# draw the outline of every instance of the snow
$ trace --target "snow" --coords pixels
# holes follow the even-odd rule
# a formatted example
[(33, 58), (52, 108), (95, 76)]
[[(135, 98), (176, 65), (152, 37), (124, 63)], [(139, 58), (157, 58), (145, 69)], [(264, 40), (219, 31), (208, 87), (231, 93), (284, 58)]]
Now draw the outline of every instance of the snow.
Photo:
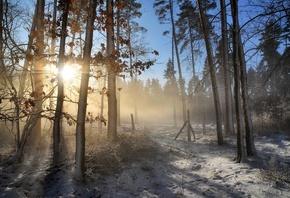
[(185, 130), (175, 141), (174, 138), (181, 128), (170, 126), (146, 126), (146, 133), (160, 145), (156, 151), (156, 157), (138, 158), (132, 163), (123, 165), (122, 171), (105, 174), (91, 172), (89, 177), (85, 183), (81, 185), (74, 182), (73, 177), (74, 161), (65, 160), (57, 166), (51, 166), (50, 149), (40, 150), (33, 150), (33, 155), (26, 154), (24, 163), (6, 163), (5, 159), (9, 152), (1, 144), (0, 171), (0, 197), (100, 197), (104, 198), (150, 197), (154, 198), (165, 197), (238, 197), (290, 197), (290, 159), (289, 150), (290, 140), (288, 136), (280, 134), (255, 138), (255, 145), (258, 153), (258, 157), (247, 158), (246, 163), (235, 163), (234, 159), (236, 155), (235, 138), (231, 137), (225, 138), (226, 144), (222, 146), (217, 146), (215, 133), (212, 129), (204, 136), (199, 128), (195, 128), (196, 138), (189, 142)]

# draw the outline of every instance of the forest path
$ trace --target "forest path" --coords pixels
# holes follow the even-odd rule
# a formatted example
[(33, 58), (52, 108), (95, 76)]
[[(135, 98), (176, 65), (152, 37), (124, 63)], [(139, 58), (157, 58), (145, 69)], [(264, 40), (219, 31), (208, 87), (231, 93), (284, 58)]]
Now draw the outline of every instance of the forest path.
[[(235, 138), (225, 138), (226, 142), (225, 146), (217, 146), (216, 135), (213, 129), (204, 136), (200, 129), (196, 129), (196, 139), (187, 142), (186, 130), (180, 134), (177, 140), (173, 140), (180, 128), (169, 126), (150, 126), (144, 131), (161, 145), (160, 152), (156, 151), (157, 157), (146, 159), (141, 158), (130, 164), (125, 164), (121, 172), (103, 176), (96, 174), (86, 184), (79, 186), (73, 182), (74, 164), (70, 156), (65, 156), (59, 164), (52, 163), (51, 148), (46, 141), (46, 149), (40, 149), (32, 148), (25, 154), (23, 163), (7, 164), (0, 167), (0, 197), (18, 198), (25, 197), (96, 197), (100, 196), (108, 198), (147, 197), (169, 197), (173, 198), (186, 197), (261, 197), (265, 198), (280, 197), (290, 197), (290, 156), (288, 155), (290, 147), (290, 140), (286, 135), (277, 134), (270, 136), (256, 138), (255, 143), (259, 157), (255, 158), (248, 158), (247, 163), (234, 163), (236, 153)], [(73, 143), (68, 150), (74, 147)]]
[[(187, 141), (186, 128), (175, 141), (174, 139), (180, 128), (164, 126), (162, 127), (154, 127), (150, 129), (150, 135), (164, 147), (174, 153), (180, 153), (184, 157), (173, 157), (170, 163), (180, 172), (184, 172), (182, 193), (188, 197), (193, 196), (209, 197), (290, 197), (290, 182), (277, 176), (289, 169), (290, 161), (287, 151), (290, 145), (289, 139), (285, 136), (279, 134), (269, 137), (264, 137), (256, 138), (256, 144), (258, 155), (256, 158), (247, 158), (246, 163), (235, 163), (236, 149), (234, 137), (229, 138), (225, 138), (225, 145), (221, 146), (217, 146), (217, 138), (214, 130), (209, 130), (206, 135), (201, 134), (202, 129), (196, 128), (196, 138), (191, 141)], [(269, 176), (269, 172), (272, 172), (273, 174)], [(173, 175), (173, 178), (178, 176)], [(270, 177), (266, 178), (267, 175)]]

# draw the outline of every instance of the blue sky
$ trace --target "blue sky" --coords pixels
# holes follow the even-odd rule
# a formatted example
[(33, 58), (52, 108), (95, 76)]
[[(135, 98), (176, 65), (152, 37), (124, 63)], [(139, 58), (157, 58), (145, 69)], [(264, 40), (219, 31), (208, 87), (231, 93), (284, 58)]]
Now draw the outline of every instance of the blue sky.
[(159, 24), (159, 22), (154, 10), (153, 6), (154, 0), (140, 0), (138, 2), (142, 3), (141, 13), (142, 11), (142, 16), (139, 22), (139, 24), (147, 29), (148, 31), (146, 34), (147, 39), (149, 44), (152, 49), (158, 51), (159, 53), (156, 64), (150, 69), (144, 73), (140, 77), (140, 79), (154, 78), (158, 78), (161, 83), (164, 83), (165, 81), (163, 78), (164, 71), (166, 68), (166, 64), (168, 60), (171, 56), (171, 39), (162, 35), (164, 31), (169, 29), (171, 27), (163, 24)]
[[(150, 69), (144, 73), (138, 78), (145, 80), (149, 78), (158, 78), (161, 84), (165, 84), (166, 80), (163, 77), (164, 71), (166, 68), (166, 64), (171, 56), (171, 38), (167, 36), (163, 36), (163, 32), (171, 29), (171, 24), (160, 24), (154, 10), (153, 5), (155, 1), (153, 0), (138, 0), (142, 5), (141, 11), (142, 15), (141, 19), (138, 21), (140, 26), (145, 27), (148, 31), (146, 35), (148, 42), (150, 46), (153, 50), (158, 50), (159, 54), (156, 64)], [(181, 61), (183, 73), (183, 77), (186, 79), (190, 79), (192, 76), (192, 72), (186, 70), (186, 67), (191, 64), (188, 60), (183, 61), (185, 55), (181, 54)], [(203, 67), (203, 57), (196, 57), (195, 63), (196, 65), (196, 71), (198, 72), (202, 71)], [(176, 64), (175, 62), (175, 69), (177, 72)], [(178, 73), (176, 73), (176, 77), (178, 77)]]

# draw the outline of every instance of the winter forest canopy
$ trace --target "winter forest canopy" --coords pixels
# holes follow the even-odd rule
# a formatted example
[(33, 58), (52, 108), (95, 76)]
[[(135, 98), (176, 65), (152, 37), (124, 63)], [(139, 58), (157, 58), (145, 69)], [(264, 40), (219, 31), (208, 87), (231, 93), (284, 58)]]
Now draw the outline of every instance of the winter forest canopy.
[[(246, 156), (255, 156), (254, 135), (290, 131), (290, 2), (281, 0), (249, 0), (245, 1), (229, 0), (164, 0), (146, 1), (153, 8), (160, 26), (166, 26), (163, 36), (170, 41), (170, 51), (166, 54), (161, 54), (161, 49), (153, 49), (147, 37), (148, 30), (141, 23), (147, 19), (142, 17), (142, 6), (145, 1), (131, 0), (42, 0), (33, 1), (1, 0), (0, 47), (0, 140), (13, 147), (14, 163), (22, 161), (27, 148), (39, 146), (39, 142), (43, 137), (47, 138), (46, 144), (52, 144), (53, 163), (59, 163), (62, 159), (65, 134), (73, 134), (76, 141), (72, 149), (75, 155), (75, 177), (77, 181), (84, 181), (86, 167), (86, 133), (90, 132), (107, 134), (107, 140), (117, 143), (120, 139), (120, 129), (125, 125), (130, 127), (130, 131), (135, 131), (135, 126), (158, 125), (172, 125), (181, 127), (186, 121), (194, 127), (201, 127), (206, 134), (206, 125), (215, 125), (218, 145), (223, 145), (224, 136), (236, 135), (237, 161), (242, 162)], [(160, 56), (167, 57), (160, 78), (141, 78), (143, 74), (160, 65)]]

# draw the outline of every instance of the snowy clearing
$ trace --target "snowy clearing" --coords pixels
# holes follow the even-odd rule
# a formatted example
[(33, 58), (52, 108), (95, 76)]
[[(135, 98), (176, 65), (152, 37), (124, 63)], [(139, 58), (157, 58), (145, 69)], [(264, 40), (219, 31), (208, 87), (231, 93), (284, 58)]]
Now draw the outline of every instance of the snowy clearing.
[(189, 143), (185, 131), (181, 133), (177, 140), (173, 140), (180, 128), (169, 126), (147, 126), (145, 132), (160, 145), (155, 156), (143, 158), (136, 156), (136, 160), (132, 163), (124, 163), (121, 171), (114, 171), (104, 174), (87, 170), (88, 179), (84, 185), (77, 185), (73, 179), (73, 173), (74, 165), (73, 160), (67, 160), (55, 167), (51, 167), (49, 150), (35, 150), (33, 156), (29, 156), (22, 164), (5, 164), (4, 158), (8, 155), (6, 145), (1, 144), (0, 191), (0, 197), (100, 197), (104, 198), (141, 197), (249, 197), (290, 197), (290, 157), (287, 153), (290, 145), (290, 139), (286, 135), (278, 134), (267, 137), (256, 137), (255, 143), (258, 154), (258, 158), (247, 158), (246, 162), (241, 164), (235, 163), (234, 159), (236, 154), (235, 138), (225, 138), (226, 144), (222, 146), (216, 146), (216, 135), (213, 130), (204, 135), (199, 129), (195, 128), (196, 138)]

